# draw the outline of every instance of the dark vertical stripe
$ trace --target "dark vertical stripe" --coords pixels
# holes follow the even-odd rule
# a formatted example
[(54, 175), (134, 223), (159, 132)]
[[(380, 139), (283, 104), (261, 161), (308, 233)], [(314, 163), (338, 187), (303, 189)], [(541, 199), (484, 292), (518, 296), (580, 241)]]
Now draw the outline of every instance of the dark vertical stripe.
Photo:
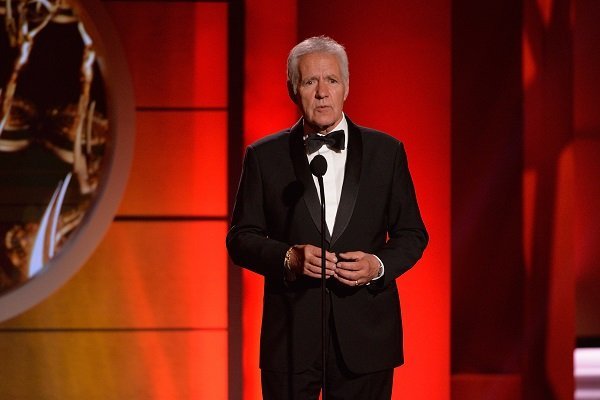
[(452, 220), (451, 343), (452, 373), (520, 373), (523, 357), (524, 268), (522, 227), (523, 104), (521, 61), (522, 0), (458, 0), (452, 2), (452, 98), (451, 123), (452, 163), (451, 216)]
[[(228, 93), (229, 112), (228, 119), (228, 209), (230, 214), (233, 207), (242, 162), (243, 142), (243, 103), (245, 43), (245, 9), (243, 0), (230, 0), (228, 19), (229, 29), (228, 45), (229, 49), (228, 64), (229, 62)], [(241, 400), (243, 392), (242, 353), (242, 272), (229, 259), (228, 264), (228, 389), (230, 400)]]

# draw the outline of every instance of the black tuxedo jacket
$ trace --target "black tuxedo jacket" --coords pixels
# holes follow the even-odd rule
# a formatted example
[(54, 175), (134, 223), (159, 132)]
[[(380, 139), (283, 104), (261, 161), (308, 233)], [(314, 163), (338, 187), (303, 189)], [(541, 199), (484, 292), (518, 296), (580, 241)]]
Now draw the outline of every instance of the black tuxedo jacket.
[[(348, 119), (348, 150), (343, 187), (333, 232), (327, 232), (328, 250), (333, 252), (362, 251), (378, 255), (385, 267), (385, 275), (367, 286), (349, 287), (332, 278), (328, 282), (334, 324), (341, 352), (348, 368), (355, 373), (366, 373), (395, 367), (403, 363), (402, 334), (399, 300), (395, 279), (417, 262), (427, 244), (428, 236), (420, 215), (403, 145), (398, 140), (381, 132), (355, 125)], [(310, 244), (320, 247), (320, 204), (303, 145), (302, 119), (292, 128), (269, 136), (247, 147), (227, 243), (229, 254), (235, 263), (260, 274), (265, 278), (261, 340), (260, 367), (267, 370), (301, 372), (319, 359), (321, 336), (320, 311), (320, 279), (304, 277), (289, 283), (285, 278), (284, 259), (286, 251), (294, 244)]]

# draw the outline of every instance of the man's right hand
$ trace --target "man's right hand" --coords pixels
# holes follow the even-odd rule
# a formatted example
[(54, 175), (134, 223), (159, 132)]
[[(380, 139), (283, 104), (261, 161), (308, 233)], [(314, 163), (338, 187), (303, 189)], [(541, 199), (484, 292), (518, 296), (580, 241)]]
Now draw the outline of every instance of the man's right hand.
[[(289, 263), (291, 271), (297, 275), (295, 276), (305, 275), (314, 278), (321, 278), (321, 248), (307, 244), (305, 245), (294, 245), (290, 254), (290, 258)], [(333, 276), (336, 270), (337, 257), (334, 253), (326, 252), (326, 278)]]

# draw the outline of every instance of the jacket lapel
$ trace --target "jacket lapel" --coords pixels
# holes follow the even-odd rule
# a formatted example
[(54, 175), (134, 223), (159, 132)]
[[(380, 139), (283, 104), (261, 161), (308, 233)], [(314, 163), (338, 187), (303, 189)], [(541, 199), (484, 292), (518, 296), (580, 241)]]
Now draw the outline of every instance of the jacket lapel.
[(343, 233), (347, 227), (354, 210), (355, 205), (359, 189), (362, 161), (363, 150), (361, 133), (357, 127), (346, 116), (348, 123), (348, 151), (345, 168), (344, 180), (341, 197), (336, 216), (332, 237), (330, 243), (330, 247), (333, 247), (335, 243)]
[[(290, 153), (296, 176), (301, 183), (304, 189), (303, 194), (303, 198), (311, 216), (312, 220), (320, 233), (321, 229), (321, 209), (316, 187), (311, 173), (303, 142), (303, 130), (302, 119), (292, 127), (290, 134)], [(326, 227), (326, 233), (325, 237), (328, 243), (332, 238), (329, 231)]]

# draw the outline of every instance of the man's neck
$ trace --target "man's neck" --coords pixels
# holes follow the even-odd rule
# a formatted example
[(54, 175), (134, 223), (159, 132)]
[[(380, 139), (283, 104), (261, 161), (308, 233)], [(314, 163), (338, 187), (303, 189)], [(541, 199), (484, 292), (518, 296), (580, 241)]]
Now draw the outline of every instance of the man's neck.
[(303, 127), (304, 133), (305, 135), (316, 134), (326, 135), (335, 129), (340, 123), (344, 118), (344, 114), (342, 114), (341, 118), (337, 121), (330, 125), (326, 127), (319, 127), (311, 125), (306, 122), (306, 120), (303, 120)]

